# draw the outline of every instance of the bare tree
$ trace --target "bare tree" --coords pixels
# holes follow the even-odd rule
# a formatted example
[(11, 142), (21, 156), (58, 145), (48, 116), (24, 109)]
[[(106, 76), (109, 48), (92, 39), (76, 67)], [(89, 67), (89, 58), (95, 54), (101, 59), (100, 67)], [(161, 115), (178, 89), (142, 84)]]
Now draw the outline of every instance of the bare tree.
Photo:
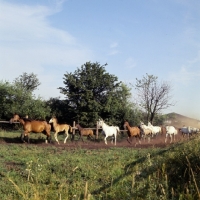
[(174, 105), (170, 100), (171, 98), (170, 93), (172, 89), (169, 83), (165, 82), (158, 83), (158, 77), (151, 75), (146, 74), (146, 76), (145, 76), (140, 80), (136, 78), (136, 90), (138, 91), (139, 99), (139, 104), (147, 113), (147, 121), (149, 121), (152, 123), (155, 116), (157, 114), (162, 110), (166, 109), (171, 106), (175, 106)]

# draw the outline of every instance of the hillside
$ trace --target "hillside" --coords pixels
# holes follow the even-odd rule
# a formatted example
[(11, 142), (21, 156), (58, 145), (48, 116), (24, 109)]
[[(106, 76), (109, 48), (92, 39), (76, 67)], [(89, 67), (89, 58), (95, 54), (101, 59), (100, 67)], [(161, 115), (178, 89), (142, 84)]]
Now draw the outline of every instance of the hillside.
[(195, 119), (187, 117), (188, 116), (179, 115), (181, 114), (175, 113), (174, 112), (172, 113), (166, 114), (167, 118), (167, 120), (165, 122), (166, 125), (171, 125), (176, 127), (189, 126), (193, 127), (200, 128), (200, 120)]

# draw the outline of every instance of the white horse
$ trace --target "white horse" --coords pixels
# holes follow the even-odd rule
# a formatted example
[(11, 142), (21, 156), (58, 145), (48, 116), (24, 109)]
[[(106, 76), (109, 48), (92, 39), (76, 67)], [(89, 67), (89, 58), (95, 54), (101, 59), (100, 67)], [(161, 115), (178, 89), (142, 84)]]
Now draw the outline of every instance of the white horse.
[(140, 124), (140, 128), (141, 128), (144, 135), (144, 139), (146, 139), (147, 136), (148, 138), (148, 142), (150, 142), (150, 137), (152, 137), (152, 129), (151, 128), (147, 126), (141, 121)]
[[(105, 123), (102, 119), (99, 119), (98, 124), (98, 126), (102, 127), (103, 131), (103, 132), (105, 135), (105, 136), (104, 140), (106, 145), (107, 145), (107, 137), (111, 136), (114, 137), (115, 143), (116, 146), (117, 133), (119, 133), (120, 129), (119, 131), (119, 127), (115, 126), (110, 126)], [(111, 142), (112, 144), (113, 142), (113, 137)]]
[(152, 130), (152, 134), (156, 136), (158, 133), (161, 133), (161, 127), (157, 126), (153, 126), (149, 121), (148, 123), (148, 127)]
[(165, 142), (166, 144), (167, 140), (168, 135), (169, 135), (171, 139), (170, 143), (171, 143), (173, 138), (171, 137), (174, 136), (174, 142), (175, 140), (175, 136), (177, 133), (177, 129), (176, 129), (172, 126), (166, 126), (166, 135)]

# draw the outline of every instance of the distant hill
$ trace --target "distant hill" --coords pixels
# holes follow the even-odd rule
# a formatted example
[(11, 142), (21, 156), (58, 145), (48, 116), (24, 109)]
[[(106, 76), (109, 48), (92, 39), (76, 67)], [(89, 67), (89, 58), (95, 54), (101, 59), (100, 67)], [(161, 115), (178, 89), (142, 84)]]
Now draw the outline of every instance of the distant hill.
[(200, 120), (195, 119), (187, 117), (188, 116), (184, 116), (173, 112), (173, 113), (166, 114), (167, 118), (167, 120), (163, 123), (166, 125), (171, 125), (176, 127), (189, 126), (193, 127), (200, 128)]

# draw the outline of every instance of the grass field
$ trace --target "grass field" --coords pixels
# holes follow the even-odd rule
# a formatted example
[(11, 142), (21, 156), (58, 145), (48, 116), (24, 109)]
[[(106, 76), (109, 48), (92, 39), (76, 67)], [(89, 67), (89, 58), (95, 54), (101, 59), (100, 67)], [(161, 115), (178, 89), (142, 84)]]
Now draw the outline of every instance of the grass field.
[(48, 144), (47, 146), (34, 144), (10, 143), (5, 142), (5, 138), (11, 141), (20, 136), (15, 133), (10, 133), (0, 130), (0, 200), (20, 200), (24, 199), (31, 200), (76, 200), (80, 199), (91, 200), (97, 199), (102, 200), (135, 200), (150, 199), (155, 200), (168, 199), (166, 200), (181, 199), (195, 200), (200, 199), (200, 137), (196, 136), (188, 141), (180, 142), (173, 144), (163, 148), (148, 148), (144, 149), (111, 147), (106, 149), (99, 149), (93, 150), (79, 147), (75, 148), (60, 147)]

